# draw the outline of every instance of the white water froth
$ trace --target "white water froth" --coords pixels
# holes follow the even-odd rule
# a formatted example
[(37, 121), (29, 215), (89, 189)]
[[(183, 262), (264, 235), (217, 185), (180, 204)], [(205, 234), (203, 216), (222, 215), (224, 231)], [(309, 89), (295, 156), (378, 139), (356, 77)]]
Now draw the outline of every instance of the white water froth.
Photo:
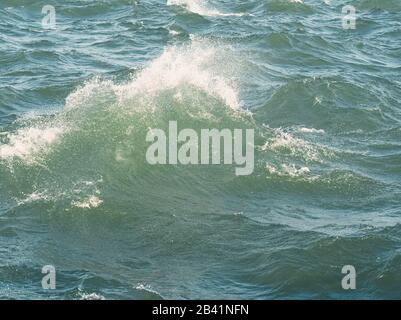
[(167, 5), (174, 5), (183, 7), (187, 10), (193, 13), (195, 13), (204, 16), (216, 17), (217, 16), (242, 16), (245, 14), (243, 13), (223, 13), (217, 10), (218, 9), (210, 8), (210, 6), (203, 0), (167, 0)]
[(48, 146), (52, 144), (65, 132), (64, 128), (58, 127), (38, 128), (32, 127), (30, 128), (23, 128), (18, 130), (14, 133), (7, 134), (8, 142), (7, 144), (0, 145), (0, 159), (7, 160), (14, 158), (19, 158), (23, 160), (27, 163), (30, 163), (34, 161), (33, 156), (39, 153), (45, 152)]
[(87, 293), (82, 291), (82, 289), (79, 289), (78, 296), (80, 299), (81, 300), (106, 300), (106, 298), (102, 295), (94, 292), (92, 293)]
[(304, 127), (300, 127), (298, 130), (299, 132), (306, 133), (312, 133), (323, 134), (326, 132), (322, 129), (308, 128)]
[(301, 158), (305, 161), (312, 161), (321, 162), (320, 154), (326, 151), (316, 145), (294, 136), (293, 135), (278, 128), (279, 129), (274, 129), (276, 135), (273, 139), (268, 140), (262, 148), (263, 151), (286, 151), (293, 156), (297, 156)]
[(16, 201), (19, 206), (40, 201), (49, 201), (50, 197), (47, 191), (42, 192), (36, 191), (27, 196), (26, 198), (21, 200), (17, 199), (16, 200)]
[(145, 291), (152, 294), (159, 295), (160, 295), (160, 293), (153, 289), (150, 285), (146, 284), (145, 284), (140, 283), (134, 288), (141, 291)]
[[(120, 86), (114, 86), (115, 91), (121, 100), (144, 94), (152, 95), (165, 90), (178, 89), (183, 86), (187, 85), (191, 85), (204, 91), (210, 95), (219, 98), (227, 105), (233, 109), (238, 109), (240, 106), (238, 95), (232, 83), (224, 73), (232, 69), (230, 65), (230, 56), (223, 60), (224, 51), (210, 43), (202, 41), (193, 40), (189, 45), (168, 47), (159, 57), (154, 60), (128, 84)], [(216, 62), (227, 61), (226, 66)]]
[(89, 197), (79, 201), (72, 201), (72, 205), (78, 208), (84, 209), (88, 209), (95, 208), (99, 207), (103, 202), (100, 198), (94, 195), (90, 196)]
[[(112, 92), (121, 104), (131, 99), (151, 98), (166, 90), (176, 90), (175, 98), (181, 97), (181, 89), (189, 85), (201, 90), (209, 95), (219, 99), (226, 105), (235, 110), (240, 108), (238, 93), (230, 78), (236, 76), (232, 73), (238, 67), (233, 60), (232, 52), (228, 48), (219, 46), (218, 44), (203, 40), (192, 39), (190, 43), (185, 45), (167, 47), (160, 56), (151, 61), (143, 70), (133, 76), (132, 80), (125, 84), (116, 84), (109, 80), (104, 81), (97, 77), (87, 82), (83, 87), (79, 88), (68, 96), (66, 100), (66, 110), (82, 106), (91, 101), (94, 96), (102, 95), (106, 92)], [(148, 112), (156, 107), (150, 103)]]
[(266, 167), (267, 171), (272, 175), (283, 176), (288, 176), (293, 178), (305, 176), (309, 174), (310, 170), (307, 166), (299, 167), (293, 164), (282, 164), (279, 166), (275, 166), (271, 164), (267, 164)]

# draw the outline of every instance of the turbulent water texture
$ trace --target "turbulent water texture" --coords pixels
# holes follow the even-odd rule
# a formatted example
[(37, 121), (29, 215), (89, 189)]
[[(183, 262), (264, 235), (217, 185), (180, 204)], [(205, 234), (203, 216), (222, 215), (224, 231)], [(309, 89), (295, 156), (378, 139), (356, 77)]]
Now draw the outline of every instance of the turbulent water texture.
[[(401, 298), (401, 2), (397, 0), (297, 0), (209, 0), (81, 0), (51, 1), (56, 10), (56, 29), (45, 30), (41, 25), (43, 0), (1, 0), (0, 13), (0, 299), (168, 299), (207, 298), (212, 299)], [(251, 176), (236, 177), (234, 166), (149, 165), (144, 157), (149, 143), (144, 139), (149, 128), (167, 128), (170, 120), (177, 120), (179, 128), (255, 129), (255, 170)], [(57, 272), (57, 289), (49, 292), (41, 288), (42, 266), (53, 265)], [(357, 272), (357, 290), (344, 291), (341, 286), (343, 265), (353, 265)], [(342, 7), (350, 3), (357, 9), (356, 30), (343, 30)]]

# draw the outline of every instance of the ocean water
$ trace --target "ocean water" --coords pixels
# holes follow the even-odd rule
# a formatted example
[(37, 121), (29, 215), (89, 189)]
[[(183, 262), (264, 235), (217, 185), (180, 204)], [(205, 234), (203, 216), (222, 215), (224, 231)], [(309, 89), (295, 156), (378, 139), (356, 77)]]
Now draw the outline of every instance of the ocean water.
[[(401, 4), (400, 0), (234, 0), (209, 0), (0, 0), (0, 299), (401, 299)], [(255, 130), (255, 170), (251, 176), (235, 176), (233, 166), (149, 165), (145, 160), (147, 129), (167, 127), (170, 120), (176, 120), (180, 128), (251, 128)], [(341, 285), (344, 265), (354, 265), (356, 272), (356, 290), (344, 290)], [(41, 284), (45, 264), (56, 268), (56, 290), (44, 290)], [(342, 8), (348, 4), (356, 7), (356, 29), (344, 29)], [(46, 29), (42, 24), (44, 5), (53, 5), (56, 13), (56, 28)]]

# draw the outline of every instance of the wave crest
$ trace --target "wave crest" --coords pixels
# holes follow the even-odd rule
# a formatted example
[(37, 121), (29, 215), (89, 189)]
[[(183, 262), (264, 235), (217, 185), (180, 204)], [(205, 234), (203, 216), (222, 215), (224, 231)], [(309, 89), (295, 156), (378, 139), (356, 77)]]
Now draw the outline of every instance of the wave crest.
[(167, 5), (171, 6), (172, 5), (178, 6), (182, 7), (191, 12), (194, 13), (204, 16), (216, 17), (217, 16), (242, 16), (245, 14), (243, 13), (223, 13), (219, 11), (216, 9), (212, 8), (203, 0), (167, 0)]

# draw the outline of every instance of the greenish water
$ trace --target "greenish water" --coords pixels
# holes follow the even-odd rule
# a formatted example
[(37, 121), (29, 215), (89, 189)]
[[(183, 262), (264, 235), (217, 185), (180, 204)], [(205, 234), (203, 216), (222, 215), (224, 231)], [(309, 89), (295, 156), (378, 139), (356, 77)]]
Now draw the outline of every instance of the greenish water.
[[(2, 0), (0, 6), (0, 299), (85, 299), (96, 298), (117, 299), (214, 299), (401, 298), (401, 1), (395, 0), (318, 1), (262, 0), (211, 1), (113, 0), (51, 1), (56, 10), (56, 29), (45, 30), (41, 24), (44, 1)], [(251, 176), (235, 177), (233, 166), (151, 166), (145, 161), (148, 128), (167, 128), (169, 120), (175, 120), (181, 128), (251, 128), (255, 130), (255, 170)], [(41, 289), (42, 266), (53, 265), (57, 272), (57, 288), (53, 292)], [(342, 266), (353, 265), (357, 273), (357, 290), (342, 290)], [(357, 10), (356, 30), (342, 29), (342, 7), (351, 3)]]

